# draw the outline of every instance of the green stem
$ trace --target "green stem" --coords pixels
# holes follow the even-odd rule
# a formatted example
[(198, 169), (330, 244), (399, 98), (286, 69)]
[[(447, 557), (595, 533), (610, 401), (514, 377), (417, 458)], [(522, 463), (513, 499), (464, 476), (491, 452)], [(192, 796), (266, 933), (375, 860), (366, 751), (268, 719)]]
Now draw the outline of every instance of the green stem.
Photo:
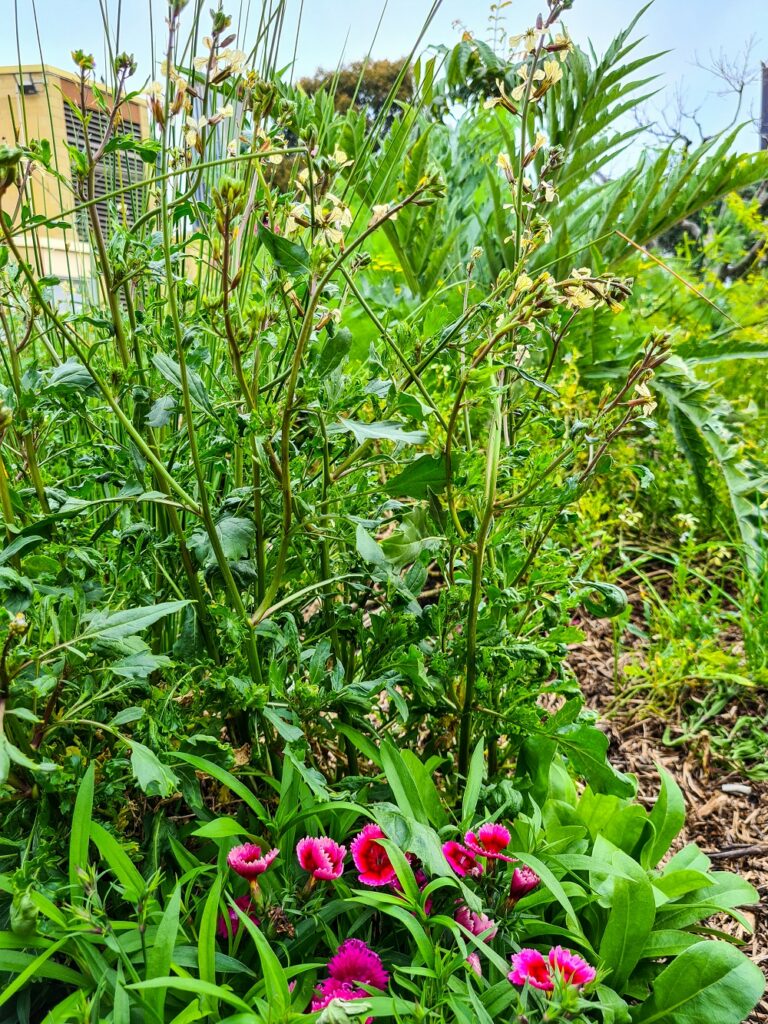
[(482, 590), (484, 557), (493, 517), (496, 480), (501, 444), (501, 410), (499, 397), (489, 433), (488, 459), (485, 494), (485, 507), (472, 557), (472, 573), (469, 605), (467, 615), (466, 642), (466, 685), (460, 724), (458, 771), (461, 777), (467, 777), (472, 739), (472, 721), (474, 697), (477, 679), (477, 632), (479, 608)]

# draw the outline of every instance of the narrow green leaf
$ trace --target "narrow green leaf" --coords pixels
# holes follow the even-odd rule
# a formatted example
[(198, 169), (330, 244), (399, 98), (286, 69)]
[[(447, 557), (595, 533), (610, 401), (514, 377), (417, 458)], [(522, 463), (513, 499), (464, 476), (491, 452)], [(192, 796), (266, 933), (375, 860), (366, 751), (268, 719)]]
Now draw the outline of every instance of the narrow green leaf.
[(71, 898), (73, 902), (81, 901), (83, 894), (83, 885), (80, 873), (86, 869), (88, 862), (88, 850), (94, 794), (94, 765), (92, 761), (88, 766), (78, 789), (72, 821), (69, 849), (69, 866), (68, 870)]

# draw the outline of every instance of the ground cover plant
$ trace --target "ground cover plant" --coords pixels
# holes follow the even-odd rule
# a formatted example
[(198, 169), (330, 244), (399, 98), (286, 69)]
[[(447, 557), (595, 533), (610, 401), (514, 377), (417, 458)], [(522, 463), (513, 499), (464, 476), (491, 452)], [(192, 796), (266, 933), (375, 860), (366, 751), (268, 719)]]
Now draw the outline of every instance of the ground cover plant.
[[(742, 1022), (762, 995), (763, 976), (721, 924), (758, 900), (755, 889), (691, 844), (674, 848), (686, 815), (680, 787), (661, 767), (653, 806), (638, 801), (636, 779), (611, 765), (607, 741), (566, 663), (579, 613), (623, 623), (628, 603), (615, 560), (577, 537), (577, 526), (627, 471), (653, 476), (635, 457), (655, 437), (657, 401), (667, 402), (671, 434), (702, 467), (704, 425), (691, 398), (698, 385), (660, 316), (637, 332), (629, 257), (685, 217), (765, 174), (764, 159), (727, 157), (728, 145), (681, 160), (665, 206), (659, 182), (672, 154), (653, 164), (642, 203), (636, 175), (611, 186), (608, 210), (596, 211), (592, 177), (615, 146), (629, 29), (600, 63), (575, 46), (560, 22), (570, 3), (551, 0), (534, 27), (498, 51), (467, 37), (448, 56), (396, 64), (388, 98), (336, 104), (333, 76), (308, 93), (274, 68), (281, 5), (245, 40), (225, 9), (173, 0), (156, 81), (134, 87), (134, 58), (114, 52), (102, 88), (90, 53), (72, 53), (80, 101), (68, 101), (84, 142), (60, 168), (44, 138), (0, 149), (0, 322), (4, 334), (0, 456), (2, 647), (0, 654), (0, 1021), (19, 1021), (465, 1021)], [(759, 483), (754, 466), (735, 465), (722, 443), (712, 445), (749, 579), (759, 578)], [(41, 271), (41, 234), (51, 223), (86, 224), (94, 257), (93, 287), (77, 292)], [(142, 176), (109, 189), (106, 229), (95, 185), (105, 159), (127, 151), (141, 158)], [(71, 194), (55, 218), (34, 209), (30, 182), (42, 176)], [(148, 140), (121, 132), (121, 108), (146, 96), (152, 125)], [(464, 112), (453, 132), (440, 119), (459, 100)], [(608, 95), (600, 117), (586, 99), (596, 85)], [(451, 143), (466, 138), (481, 161), (466, 161)], [(617, 359), (603, 360), (601, 347), (618, 336)], [(604, 230), (621, 210), (621, 234)]]

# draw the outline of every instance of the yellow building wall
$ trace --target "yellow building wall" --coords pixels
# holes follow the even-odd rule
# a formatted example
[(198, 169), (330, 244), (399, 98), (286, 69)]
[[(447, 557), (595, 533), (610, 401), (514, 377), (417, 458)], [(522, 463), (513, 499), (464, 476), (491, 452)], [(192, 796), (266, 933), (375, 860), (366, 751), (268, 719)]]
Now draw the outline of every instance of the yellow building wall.
[[(69, 182), (70, 176), (70, 160), (67, 148), (67, 131), (64, 112), (64, 94), (77, 98), (79, 86), (76, 75), (45, 65), (27, 65), (20, 67), (0, 67), (0, 141), (9, 145), (28, 144), (33, 140), (48, 140), (52, 150), (51, 166)], [(35, 229), (36, 250), (32, 244), (29, 232), (18, 236), (18, 243), (23, 246), (27, 259), (45, 274), (76, 282), (81, 288), (93, 279), (96, 273), (90, 246), (78, 238), (72, 214), (76, 201), (70, 186), (39, 165), (35, 165), (30, 181), (32, 213), (48, 218), (55, 217), (71, 225), (67, 230), (55, 226)], [(126, 116), (141, 124), (143, 138), (148, 134), (147, 110), (139, 103), (126, 104)], [(35, 86), (35, 91), (22, 92), (20, 82)], [(90, 95), (87, 100), (88, 107), (96, 107)]]

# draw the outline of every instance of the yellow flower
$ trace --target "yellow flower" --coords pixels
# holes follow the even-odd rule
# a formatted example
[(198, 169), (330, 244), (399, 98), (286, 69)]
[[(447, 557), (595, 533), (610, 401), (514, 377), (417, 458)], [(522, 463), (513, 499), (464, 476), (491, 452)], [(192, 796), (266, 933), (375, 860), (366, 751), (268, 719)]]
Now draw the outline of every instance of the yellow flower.
[[(635, 393), (638, 398), (642, 400), (641, 410), (643, 415), (647, 417), (651, 416), (657, 407), (657, 403), (653, 398), (647, 383), (641, 382), (635, 385)], [(681, 518), (679, 515), (674, 518)]]
[(508, 153), (504, 152), (500, 152), (497, 157), (496, 165), (504, 174), (508, 182), (512, 183), (514, 180), (514, 175), (511, 162)]
[(562, 79), (563, 75), (563, 70), (560, 62), (556, 59), (552, 59), (544, 62), (543, 68), (545, 84), (550, 87)]

